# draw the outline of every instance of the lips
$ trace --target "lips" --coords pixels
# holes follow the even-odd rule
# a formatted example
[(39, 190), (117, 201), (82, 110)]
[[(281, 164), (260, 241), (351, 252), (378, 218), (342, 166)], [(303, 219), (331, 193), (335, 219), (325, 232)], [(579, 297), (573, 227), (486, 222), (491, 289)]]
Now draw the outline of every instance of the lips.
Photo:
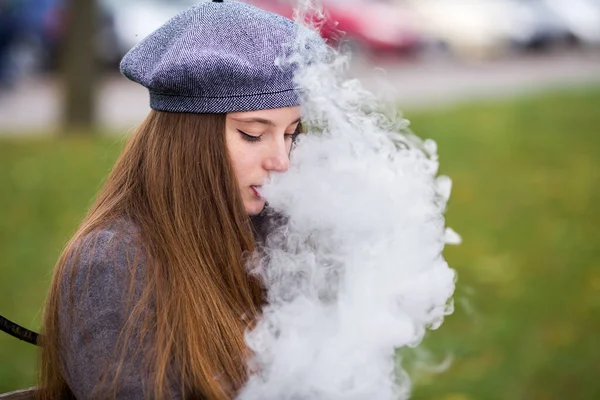
[(250, 187), (255, 195), (255, 196), (260, 197), (261, 197), (259, 191), (258, 193), (258, 188), (260, 188), (260, 186), (250, 186)]

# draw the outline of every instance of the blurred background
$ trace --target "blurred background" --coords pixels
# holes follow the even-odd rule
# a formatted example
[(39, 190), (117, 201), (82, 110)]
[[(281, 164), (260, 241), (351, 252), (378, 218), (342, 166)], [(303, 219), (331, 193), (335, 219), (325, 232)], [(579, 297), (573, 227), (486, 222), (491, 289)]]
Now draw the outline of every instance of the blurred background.
[[(446, 222), (463, 236), (463, 245), (446, 248), (445, 257), (458, 274), (454, 313), (415, 350), (398, 352), (414, 379), (414, 399), (600, 399), (600, 196), (600, 0), (324, 0), (321, 35), (332, 44), (353, 50), (349, 73), (404, 113), (416, 135), (438, 141), (442, 173), (452, 177), (454, 186)], [(129, 134), (149, 111), (147, 91), (119, 75), (118, 61), (135, 44), (195, 0), (0, 0), (0, 314), (33, 330), (39, 329), (41, 311), (53, 268), (60, 251), (85, 214)], [(0, 334), (0, 393), (35, 385), (36, 352), (32, 346)], [(293, 1), (247, 0), (254, 5), (291, 17)]]

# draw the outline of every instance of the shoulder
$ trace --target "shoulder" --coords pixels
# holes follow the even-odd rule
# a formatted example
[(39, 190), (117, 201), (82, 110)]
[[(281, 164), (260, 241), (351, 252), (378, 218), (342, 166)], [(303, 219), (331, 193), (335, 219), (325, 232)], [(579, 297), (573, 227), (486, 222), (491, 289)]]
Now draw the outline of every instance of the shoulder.
[(112, 256), (118, 257), (122, 257), (132, 252), (141, 251), (139, 230), (136, 225), (132, 222), (124, 220), (119, 220), (95, 229), (80, 237), (72, 243), (70, 256), (72, 256), (78, 253), (82, 261), (86, 261), (90, 262), (101, 261)]
[(123, 220), (119, 220), (93, 230), (78, 238), (72, 243), (68, 252), (68, 261), (75, 261), (69, 263), (77, 266), (95, 264), (104, 264), (109, 263), (115, 265), (127, 265), (129, 260), (133, 257), (142, 258), (144, 255), (141, 244), (139, 231), (137, 227), (134, 223)]
[(140, 282), (143, 278), (143, 267), (145, 263), (146, 257), (141, 245), (139, 232), (136, 225), (127, 221), (121, 220), (93, 230), (78, 238), (69, 246), (64, 265), (61, 271), (61, 281), (69, 287), (72, 294), (82, 293), (99, 294), (109, 292), (118, 293), (126, 290), (132, 279)]

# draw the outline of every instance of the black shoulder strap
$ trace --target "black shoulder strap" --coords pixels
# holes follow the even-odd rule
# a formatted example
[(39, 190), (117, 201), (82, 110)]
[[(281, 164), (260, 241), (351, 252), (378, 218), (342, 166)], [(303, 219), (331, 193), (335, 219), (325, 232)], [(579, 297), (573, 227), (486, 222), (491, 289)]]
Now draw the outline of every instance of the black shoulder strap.
[(39, 345), (39, 334), (35, 332), (29, 330), (7, 319), (0, 315), (0, 330), (1, 330), (16, 338), (35, 345)]

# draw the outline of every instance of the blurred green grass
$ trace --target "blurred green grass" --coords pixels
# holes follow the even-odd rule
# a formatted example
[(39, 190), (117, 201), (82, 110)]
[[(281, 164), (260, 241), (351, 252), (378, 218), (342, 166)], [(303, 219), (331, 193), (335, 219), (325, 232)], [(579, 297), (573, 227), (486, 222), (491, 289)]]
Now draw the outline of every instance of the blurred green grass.
[[(42, 307), (51, 276), (51, 271), (64, 245), (77, 226), (115, 160), (122, 144), (114, 138), (101, 137), (91, 138), (73, 136), (58, 139), (49, 137), (20, 139), (11, 137), (0, 137), (0, 226), (0, 314), (22, 325), (37, 330), (40, 324)], [(0, 393), (33, 385), (35, 381), (36, 353), (34, 347), (0, 333)]]
[[(478, 102), (435, 111), (407, 113), (414, 133), (437, 140), (441, 161), (441, 172), (453, 178), (454, 186), (446, 222), (463, 236), (463, 245), (447, 248), (444, 255), (460, 276), (455, 297), (456, 310), (438, 330), (430, 333), (421, 348), (433, 365), (449, 354), (454, 362), (445, 372), (433, 373), (424, 368), (413, 371), (416, 383), (413, 399), (467, 400), (472, 399), (600, 399), (600, 277), (600, 215), (596, 206), (600, 201), (600, 86), (583, 89), (535, 95), (510, 100)], [(108, 137), (92, 138), (70, 137), (30, 139), (0, 138), (0, 314), (35, 329), (39, 328), (40, 312), (53, 265), (64, 243), (76, 227), (121, 149), (122, 141)], [(35, 355), (33, 347), (2, 334), (0, 338), (0, 393), (34, 384)]]

